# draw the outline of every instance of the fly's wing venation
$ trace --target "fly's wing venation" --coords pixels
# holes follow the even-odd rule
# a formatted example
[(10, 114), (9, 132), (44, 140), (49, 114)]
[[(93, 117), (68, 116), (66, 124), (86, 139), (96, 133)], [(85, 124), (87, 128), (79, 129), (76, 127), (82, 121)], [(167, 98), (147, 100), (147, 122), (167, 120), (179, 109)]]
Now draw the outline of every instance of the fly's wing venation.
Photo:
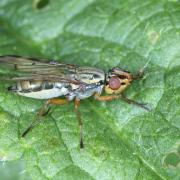
[(4, 72), (0, 79), (1, 80), (13, 81), (30, 80), (41, 80), (54, 81), (72, 83), (78, 84), (82, 82), (80, 82), (74, 78), (76, 76), (76, 72), (78, 68), (78, 66), (69, 64), (58, 63), (54, 61), (49, 61), (49, 62), (33, 58), (26, 58), (18, 56), (0, 56), (0, 72)]

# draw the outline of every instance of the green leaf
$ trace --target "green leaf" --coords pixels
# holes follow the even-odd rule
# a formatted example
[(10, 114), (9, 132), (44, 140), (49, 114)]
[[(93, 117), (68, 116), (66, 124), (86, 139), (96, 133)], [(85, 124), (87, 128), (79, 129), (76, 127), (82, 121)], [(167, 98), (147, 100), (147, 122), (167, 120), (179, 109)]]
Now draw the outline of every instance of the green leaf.
[(30, 178), (26, 176), (26, 174), (24, 170), (23, 172), (24, 165), (23, 161), (16, 160), (18, 161), (2, 162), (0, 164), (0, 169), (1, 179), (8, 180), (29, 180)]
[(92, 98), (82, 101), (80, 109), (84, 125), (84, 137), (85, 149), (79, 150), (79, 132), (78, 125), (73, 108), (73, 103), (59, 107), (54, 107), (52, 113), (45, 117), (43, 122), (32, 130), (25, 139), (18, 139), (19, 135), (30, 123), (44, 102), (23, 97), (7, 92), (8, 83), (0, 82), (0, 158), (2, 162), (17, 160), (25, 162), (24, 172), (33, 179), (124, 179), (180, 179), (179, 169), (180, 165), (180, 156), (179, 152), (180, 142), (179, 134), (180, 124), (180, 10), (180, 4), (178, 0), (151, 0), (147, 1), (139, 0), (85, 0), (73, 0), (69, 1), (63, 0), (34, 0), (30, 1), (14, 0), (0, 0), (0, 55), (14, 54), (24, 56), (54, 59), (60, 62), (96, 67), (107, 70), (115, 66), (119, 66), (134, 73), (146, 66), (144, 78), (133, 83), (125, 93), (128, 97), (137, 101), (147, 103), (153, 111), (149, 112), (119, 100), (105, 103), (96, 101)]

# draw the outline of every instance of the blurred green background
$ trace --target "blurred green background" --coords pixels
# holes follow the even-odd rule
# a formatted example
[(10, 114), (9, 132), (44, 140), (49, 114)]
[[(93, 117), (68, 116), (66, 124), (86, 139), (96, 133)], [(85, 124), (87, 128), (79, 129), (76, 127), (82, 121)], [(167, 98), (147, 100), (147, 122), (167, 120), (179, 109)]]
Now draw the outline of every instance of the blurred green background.
[[(73, 108), (73, 104), (53, 108), (53, 112), (45, 118), (44, 122), (37, 127), (24, 139), (19, 139), (18, 136), (29, 124), (38, 110), (44, 102), (20, 96), (7, 92), (8, 83), (0, 83), (0, 179), (54, 179), (80, 179), (95, 179), (99, 180), (126, 179), (161, 179), (176, 180), (180, 179), (179, 167), (180, 163), (180, 140), (179, 136), (180, 120), (180, 10), (180, 1), (172, 0), (78, 0), (0, 0), (0, 55), (17, 55), (52, 59), (60, 62), (77, 64), (78, 65), (98, 67), (106, 71), (114, 66), (118, 66), (134, 73), (146, 66), (144, 78), (132, 84), (126, 92), (127, 97), (140, 102), (146, 102), (153, 111), (147, 112), (137, 107), (118, 100), (107, 103), (96, 101), (92, 98), (82, 101), (80, 109), (84, 125), (84, 135), (85, 149), (79, 150), (79, 134), (77, 121)], [(1, 67), (0, 73), (4, 73)]]
[(25, 170), (24, 163), (20, 160), (16, 161), (6, 162), (1, 162), (0, 165), (0, 178), (6, 180), (21, 180), (30, 179), (26, 173), (25, 174)]

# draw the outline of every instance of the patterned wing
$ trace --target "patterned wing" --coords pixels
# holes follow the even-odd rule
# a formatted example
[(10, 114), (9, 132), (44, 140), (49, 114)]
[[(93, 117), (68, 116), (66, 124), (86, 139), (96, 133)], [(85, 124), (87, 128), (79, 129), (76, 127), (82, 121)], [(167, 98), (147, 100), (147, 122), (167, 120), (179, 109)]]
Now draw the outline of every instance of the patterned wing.
[(78, 67), (78, 66), (67, 64), (57, 63), (53, 61), (48, 62), (44, 60), (44, 61), (38, 59), (30, 58), (26, 58), (18, 56), (0, 56), (0, 67), (4, 70), (10, 70), (11, 73), (8, 73), (8, 76), (2, 77), (1, 76), (1, 80), (17, 81), (26, 80), (41, 80), (56, 81), (61, 82), (80, 83), (74, 78)]

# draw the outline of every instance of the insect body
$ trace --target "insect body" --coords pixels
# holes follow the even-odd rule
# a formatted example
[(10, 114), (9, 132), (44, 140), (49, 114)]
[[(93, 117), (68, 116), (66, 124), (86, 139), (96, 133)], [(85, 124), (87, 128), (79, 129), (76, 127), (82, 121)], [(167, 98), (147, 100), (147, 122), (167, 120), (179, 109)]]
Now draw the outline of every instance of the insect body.
[(87, 98), (95, 93), (100, 93), (100, 95), (102, 91), (105, 78), (104, 72), (100, 70), (93, 68), (88, 68), (90, 69), (79, 67), (75, 67), (73, 72), (71, 72), (71, 74), (65, 76), (63, 80), (63, 81), (56, 79), (54, 81), (52, 76), (48, 77), (50, 79), (44, 80), (43, 77), (38, 80), (38, 77), (34, 79), (30, 80), (22, 80), (18, 81), (15, 85), (9, 88), (9, 90), (15, 92), (20, 95), (38, 99), (48, 99), (56, 97), (64, 96), (70, 101), (74, 99), (75, 98), (80, 99), (78, 100)]
[[(42, 107), (37, 115), (37, 117), (27, 129), (23, 132), (22, 136), (24, 136), (36, 125), (40, 122), (39, 120), (42, 116), (46, 114), (46, 110), (51, 104), (62, 105), (67, 103), (70, 101), (74, 101), (75, 111), (76, 112), (80, 128), (80, 147), (83, 148), (82, 129), (82, 123), (80, 115), (78, 108), (80, 100), (87, 98), (91, 96), (94, 96), (96, 100), (104, 101), (108, 101), (121, 98), (127, 102), (135, 104), (143, 108), (148, 110), (144, 104), (139, 103), (129, 99), (122, 94), (124, 90), (128, 87), (133, 80), (137, 79), (141, 76), (138, 74), (134, 76), (129, 72), (117, 67), (110, 69), (107, 73), (100, 69), (89, 67), (81, 67), (74, 65), (67, 64), (57, 63), (53, 61), (47, 62), (40, 61), (36, 59), (30, 58), (25, 58), (17, 56), (0, 56), (0, 67), (10, 70), (14, 73), (12, 77), (4, 77), (0, 79), (14, 82), (14, 84), (7, 89), (10, 91), (16, 93), (20, 95), (32, 98), (39, 99), (46, 99), (46, 104)], [(104, 90), (107, 95), (104, 96), (100, 96)], [(58, 98), (60, 97), (65, 97), (62, 99)]]

